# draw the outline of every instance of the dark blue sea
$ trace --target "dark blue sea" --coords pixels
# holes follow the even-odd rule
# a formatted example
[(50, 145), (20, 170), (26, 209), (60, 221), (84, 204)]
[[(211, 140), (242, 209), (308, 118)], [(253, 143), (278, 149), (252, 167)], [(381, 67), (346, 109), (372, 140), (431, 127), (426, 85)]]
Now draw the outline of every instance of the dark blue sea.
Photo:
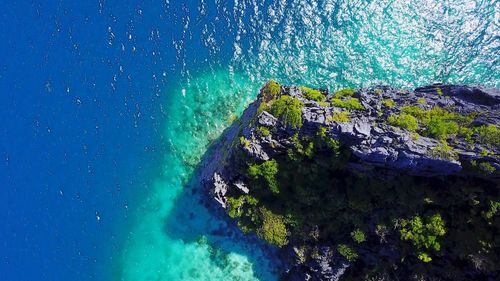
[(481, 84), (500, 87), (500, 2), (473, 0), (383, 0), (379, 1), (345, 0), (197, 0), (187, 1), (159, 0), (17, 1), (0, 2), (0, 281), (51, 280), (162, 280), (277, 280), (280, 267), (274, 261), (275, 249), (241, 233), (204, 208), (197, 197), (186, 192), (186, 186), (193, 181), (193, 172), (208, 147), (257, 94), (260, 86), (270, 78), (285, 84), (302, 84), (336, 90), (346, 87), (367, 87), (385, 84), (409, 89), (436, 82)]

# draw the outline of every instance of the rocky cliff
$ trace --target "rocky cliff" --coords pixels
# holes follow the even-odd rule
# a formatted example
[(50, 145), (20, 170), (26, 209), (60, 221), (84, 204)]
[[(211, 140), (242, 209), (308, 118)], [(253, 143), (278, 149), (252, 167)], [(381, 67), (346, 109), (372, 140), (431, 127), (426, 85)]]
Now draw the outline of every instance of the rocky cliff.
[(409, 91), (383, 87), (371, 89), (346, 89), (333, 93), (320, 89), (283, 86), (271, 80), (262, 89), (257, 99), (244, 112), (241, 118), (230, 127), (216, 145), (213, 157), (203, 169), (204, 183), (211, 195), (244, 232), (252, 233), (281, 248), (287, 267), (283, 275), (284, 280), (493, 280), (500, 278), (500, 241), (500, 91), (476, 86), (452, 85), (434, 85)]

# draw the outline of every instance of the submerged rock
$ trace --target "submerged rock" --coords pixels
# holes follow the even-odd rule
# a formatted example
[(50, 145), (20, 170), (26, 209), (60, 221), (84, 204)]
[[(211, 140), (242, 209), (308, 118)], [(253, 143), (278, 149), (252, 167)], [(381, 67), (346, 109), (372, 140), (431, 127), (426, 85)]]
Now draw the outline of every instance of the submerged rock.
[[(283, 247), (283, 255), (288, 267), (284, 275), (284, 280), (342, 280), (346, 278), (378, 278), (384, 280), (414, 279), (425, 280), (431, 277), (458, 280), (498, 278), (500, 269), (496, 259), (500, 257), (499, 243), (500, 177), (500, 92), (496, 89), (485, 89), (479, 86), (437, 84), (408, 91), (384, 87), (357, 90), (349, 89), (330, 94), (325, 90), (282, 86), (278, 92), (262, 91), (258, 99), (247, 108), (238, 122), (228, 129), (215, 149), (215, 155), (204, 173), (204, 182), (214, 199), (238, 222), (244, 232), (254, 232), (260, 237)], [(456, 243), (468, 244), (455, 250)], [(282, 96), (293, 97), (279, 102)], [(472, 234), (474, 242), (466, 241)]]

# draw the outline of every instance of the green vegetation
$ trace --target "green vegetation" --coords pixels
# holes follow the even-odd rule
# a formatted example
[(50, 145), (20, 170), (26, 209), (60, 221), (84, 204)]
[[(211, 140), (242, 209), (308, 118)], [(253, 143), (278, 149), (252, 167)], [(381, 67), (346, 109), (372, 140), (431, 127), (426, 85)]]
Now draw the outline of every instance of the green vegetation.
[(366, 237), (364, 232), (363, 231), (359, 229), (355, 229), (355, 230), (351, 232), (351, 236), (354, 241), (358, 243), (362, 243), (362, 242), (366, 241)]
[(478, 140), (482, 143), (495, 145), (499, 146), (500, 144), (500, 129), (496, 126), (492, 124), (488, 125), (485, 125), (475, 128), (475, 131), (478, 135)]
[(490, 201), (489, 203), (489, 207), (488, 211), (484, 212), (482, 212), (483, 217), (488, 220), (490, 220), (499, 212), (500, 208), (500, 201)]
[(296, 129), (300, 128), (302, 125), (302, 111), (303, 103), (298, 99), (290, 96), (284, 95), (279, 98), (272, 104), (271, 109), (271, 113), (282, 121), (284, 125), (289, 126)]
[(438, 159), (451, 160), (458, 160), (458, 156), (456, 152), (445, 142), (440, 142), (442, 143), (431, 150), (431, 156)]
[(231, 218), (235, 218), (240, 217), (242, 216), (244, 211), (243, 207), (246, 203), (252, 206), (256, 206), (258, 204), (258, 200), (255, 198), (249, 195), (242, 195), (241, 197), (235, 198), (229, 197), (227, 202), (228, 208), (228, 213)]
[(480, 143), (496, 145), (500, 145), (500, 130), (494, 125), (482, 126), (474, 128), (471, 127), (476, 114), (467, 115), (467, 116), (451, 112), (439, 107), (434, 107), (428, 110), (425, 110), (417, 106), (404, 106), (401, 111), (416, 118), (419, 124), (421, 129), (419, 132), (427, 136), (435, 138), (439, 140), (446, 140), (453, 136), (461, 136), (470, 144), (474, 143), (473, 136), (475, 132), (478, 136), (477, 138)]
[(340, 90), (334, 93), (334, 97), (338, 99), (344, 97), (350, 97), (354, 96), (355, 92), (355, 90), (351, 88), (346, 88), (341, 90)]
[(384, 105), (386, 107), (391, 108), (395, 107), (396, 104), (395, 104), (394, 100), (390, 99), (383, 99), (382, 101), (382, 105)]
[(261, 102), (259, 105), (258, 109), (257, 110), (257, 115), (261, 114), (264, 111), (268, 111), (269, 109), (269, 107), (267, 103), (265, 102)]
[(270, 135), (270, 133), (269, 129), (263, 126), (259, 126), (256, 128), (256, 132), (261, 135), (261, 136), (266, 137)]
[(483, 172), (485, 174), (493, 174), (496, 170), (496, 168), (494, 166), (487, 162), (481, 162), (483, 163), (479, 163), (478, 166), (479, 170)]
[(267, 102), (277, 98), (281, 91), (281, 85), (275, 81), (273, 80), (271, 80), (262, 88), (261, 93), (264, 101)]
[(319, 102), (324, 102), (326, 98), (320, 91), (303, 86), (299, 88), (300, 89), (305, 97), (310, 100), (313, 100)]
[(347, 111), (337, 111), (332, 114), (332, 115), (327, 117), (327, 121), (332, 122), (348, 122), (350, 121), (349, 112)]
[(271, 191), (275, 193), (280, 193), (278, 183), (276, 179), (276, 175), (278, 171), (278, 163), (274, 160), (269, 160), (259, 165), (255, 164), (250, 165), (248, 169), (248, 175), (255, 180), (260, 179), (260, 178), (264, 179), (268, 186)]
[(471, 144), (475, 143), (474, 142), (472, 137), (474, 133), (474, 130), (470, 128), (466, 127), (459, 127), (458, 132), (459, 135), (463, 137), (466, 141), (467, 143)]
[(418, 258), (425, 262), (429, 262), (432, 260), (428, 254), (429, 253), (423, 252), (429, 250), (440, 251), (441, 245), (437, 240), (439, 236), (444, 236), (446, 232), (445, 228), (445, 224), (440, 214), (436, 214), (427, 218), (425, 224), (420, 216), (416, 216), (409, 220), (401, 220), (400, 224), (401, 228), (400, 232), (402, 240), (410, 240), (419, 251)]
[(403, 128), (409, 130), (407, 131), (415, 132), (418, 128), (418, 124), (416, 118), (411, 115), (403, 113), (399, 114), (401, 115), (392, 115), (388, 117), (388, 123), (391, 125)]
[(280, 247), (284, 246), (289, 243), (287, 239), (288, 233), (286, 226), (284, 218), (282, 216), (275, 214), (269, 210), (264, 207), (263, 206), (260, 210), (262, 220), (262, 224), (260, 228), (256, 232), (259, 237), (269, 242), (270, 243)]
[(311, 158), (313, 157), (314, 149), (314, 142), (311, 141), (307, 138), (303, 138), (299, 139), (298, 133), (294, 134), (290, 139), (290, 140), (293, 144), (294, 147), (287, 150), (287, 154), (289, 159), (295, 161), (301, 160), (304, 157)]
[(425, 105), (427, 103), (425, 98), (419, 98), (417, 101), (417, 103), (421, 105)]
[(245, 147), (249, 147), (251, 143), (251, 141), (247, 139), (243, 136), (240, 136), (240, 144)]
[(350, 98), (346, 100), (344, 100), (337, 98), (335, 98), (330, 101), (332, 105), (337, 107), (351, 109), (360, 110), (364, 110), (364, 109), (363, 105), (359, 102), (359, 99), (355, 98)]
[(445, 121), (444, 119), (440, 118), (432, 118), (427, 125), (427, 134), (432, 137), (440, 140), (444, 140), (447, 139), (450, 134), (457, 134), (459, 130), (459, 127), (457, 123), (452, 121)]
[(353, 262), (357, 260), (359, 256), (358, 256), (357, 252), (350, 247), (344, 244), (340, 244), (337, 248), (338, 252), (345, 258), (346, 258), (348, 261)]

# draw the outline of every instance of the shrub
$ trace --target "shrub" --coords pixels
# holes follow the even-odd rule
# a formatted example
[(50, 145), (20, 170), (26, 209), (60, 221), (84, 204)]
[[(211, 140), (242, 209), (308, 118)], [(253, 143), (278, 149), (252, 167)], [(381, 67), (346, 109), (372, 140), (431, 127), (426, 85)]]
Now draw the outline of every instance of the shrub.
[(498, 212), (500, 209), (500, 201), (490, 201), (490, 206), (487, 212), (482, 212), (483, 217), (488, 220), (492, 219)]
[(277, 117), (282, 121), (284, 125), (289, 126), (296, 129), (300, 128), (302, 125), (302, 111), (303, 103), (298, 99), (286, 95), (279, 98), (272, 104), (271, 109), (271, 114)]
[[(296, 134), (290, 139), (293, 143), (294, 147), (294, 149), (288, 149), (287, 154), (289, 158), (290, 159), (294, 161), (299, 160), (300, 156), (304, 156), (310, 159), (314, 156), (314, 142), (310, 141), (306, 138), (301, 138), (303, 139), (299, 141), (298, 134)], [(320, 127), (318, 134), (322, 132), (322, 128), (327, 129), (323, 127)]]
[(415, 132), (418, 128), (418, 124), (416, 118), (411, 115), (403, 113), (399, 114), (401, 115), (392, 115), (388, 117), (388, 123), (391, 125), (403, 128), (409, 130), (407, 131)]
[(493, 174), (496, 170), (496, 168), (494, 166), (487, 162), (483, 162), (479, 164), (478, 167), (480, 170), (481, 171), (486, 174)]
[(426, 223), (418, 215), (409, 220), (401, 220), (400, 224), (401, 228), (400, 232), (402, 240), (409, 240), (420, 251), (418, 257), (425, 262), (428, 262), (432, 260), (428, 254), (423, 250), (429, 250), (440, 251), (441, 246), (437, 239), (440, 236), (445, 236), (446, 231), (444, 222), (439, 213), (427, 218)]
[(245, 147), (249, 147), (251, 143), (250, 140), (246, 139), (244, 136), (240, 136), (240, 144)]
[(261, 102), (259, 105), (258, 109), (257, 107), (257, 115), (258, 115), (264, 111), (267, 111), (269, 108), (268, 104), (266, 102)]
[(359, 229), (355, 229), (355, 230), (351, 232), (351, 236), (355, 242), (360, 243), (366, 241), (365, 233), (361, 230)]
[(355, 98), (351, 98), (346, 100), (342, 100), (338, 98), (335, 98), (331, 100), (332, 105), (338, 107), (350, 109), (362, 110), (364, 109), (363, 105), (359, 102), (359, 99)]
[(475, 131), (478, 135), (478, 140), (482, 143), (496, 145), (500, 145), (500, 131), (497, 126), (491, 124), (489, 125), (485, 125), (475, 128)]
[(419, 98), (417, 101), (417, 103), (421, 105), (425, 105), (427, 103), (425, 98)]
[(249, 195), (244, 195), (237, 198), (229, 197), (228, 198), (227, 203), (228, 209), (227, 208), (228, 215), (232, 218), (242, 217), (244, 211), (242, 207), (245, 203), (251, 206), (255, 206), (258, 204), (258, 200), (255, 198)]
[(424, 110), (417, 106), (403, 106), (402, 108), (402, 112), (406, 114), (408, 114), (418, 119), (423, 119), (427, 115), (425, 110)]
[(260, 207), (260, 212), (262, 221), (262, 225), (260, 227), (257, 231), (257, 235), (271, 244), (275, 245), (279, 247), (285, 246), (288, 242), (287, 238), (288, 232), (285, 223), (284, 217), (279, 215), (275, 214), (269, 210), (264, 207)]
[(320, 126), (316, 134), (317, 136), (321, 138), (325, 138), (327, 135), (328, 128), (323, 126)]
[(435, 158), (449, 160), (458, 160), (458, 156), (456, 152), (454, 151), (452, 147), (449, 146), (446, 142), (442, 142), (441, 144), (435, 147), (431, 150), (430, 155)]
[(276, 177), (277, 172), (278, 174), (278, 163), (273, 159), (265, 162), (259, 165), (255, 164), (250, 165), (248, 169), (248, 176), (256, 180), (256, 179), (263, 178), (270, 190), (274, 193), (279, 193), (279, 188), (278, 183)]
[(342, 122), (348, 122), (350, 121), (349, 112), (347, 111), (339, 111), (335, 112), (330, 116), (327, 119), (327, 121)]
[(320, 91), (303, 86), (299, 88), (300, 89), (305, 97), (310, 100), (313, 100), (319, 102), (323, 102), (326, 98)]
[(444, 121), (443, 119), (439, 118), (432, 118), (428, 123), (426, 132), (430, 136), (440, 140), (444, 140), (447, 139), (450, 134), (457, 134), (459, 130), (459, 127), (457, 123), (453, 121)]
[(391, 108), (395, 107), (396, 104), (395, 104), (394, 100), (390, 99), (383, 99), (382, 101), (382, 105), (387, 106), (385, 107)]
[(473, 129), (466, 127), (459, 127), (458, 134), (463, 137), (466, 141), (467, 142), (471, 144), (474, 142), (472, 138), (474, 131)]
[(320, 126), (319, 131), (318, 129), (317, 135), (320, 139), (320, 140), (324, 141), (324, 142), (329, 149), (333, 151), (336, 156), (338, 156), (340, 149), (340, 142), (337, 140), (331, 137), (328, 137), (326, 133), (327, 133), (327, 128), (322, 126)]
[(355, 92), (355, 90), (351, 88), (347, 88), (340, 90), (334, 93), (334, 97), (337, 98), (339, 98), (349, 96), (351, 97), (354, 96)]
[(257, 133), (264, 137), (266, 137), (270, 135), (270, 133), (269, 129), (263, 126), (258, 126), (256, 130)]
[(348, 261), (353, 262), (359, 257), (356, 251), (344, 244), (339, 244), (341, 245), (338, 245), (337, 249), (340, 254), (341, 255), (348, 260)]
[(261, 93), (263, 97), (264, 101), (268, 102), (269, 101), (274, 99), (280, 94), (281, 90), (281, 85), (275, 81), (273, 80), (269, 80), (263, 88), (262, 87)]

